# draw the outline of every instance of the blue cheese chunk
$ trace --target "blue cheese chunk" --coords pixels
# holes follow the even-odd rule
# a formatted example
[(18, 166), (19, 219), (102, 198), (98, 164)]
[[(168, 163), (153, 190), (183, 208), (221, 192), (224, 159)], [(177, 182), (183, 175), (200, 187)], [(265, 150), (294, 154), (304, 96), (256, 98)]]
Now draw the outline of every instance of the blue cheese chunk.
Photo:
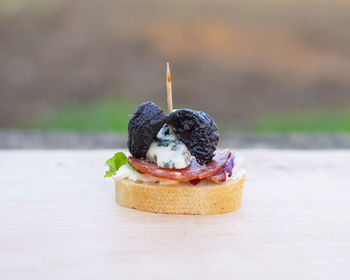
[(169, 127), (165, 124), (158, 133), (155, 141), (153, 141), (148, 150), (146, 155), (149, 160), (154, 163), (159, 167), (163, 168), (180, 169), (187, 167), (191, 162), (191, 155), (188, 149), (184, 143), (179, 140), (175, 134), (169, 134)]

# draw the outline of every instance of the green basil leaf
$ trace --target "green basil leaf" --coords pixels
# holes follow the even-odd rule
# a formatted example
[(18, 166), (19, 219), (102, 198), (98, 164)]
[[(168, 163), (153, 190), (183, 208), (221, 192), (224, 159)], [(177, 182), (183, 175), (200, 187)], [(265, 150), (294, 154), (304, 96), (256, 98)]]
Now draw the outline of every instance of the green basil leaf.
[(110, 177), (116, 174), (117, 170), (122, 166), (127, 163), (127, 158), (125, 154), (121, 152), (118, 152), (111, 158), (106, 161), (106, 164), (109, 168), (104, 177)]

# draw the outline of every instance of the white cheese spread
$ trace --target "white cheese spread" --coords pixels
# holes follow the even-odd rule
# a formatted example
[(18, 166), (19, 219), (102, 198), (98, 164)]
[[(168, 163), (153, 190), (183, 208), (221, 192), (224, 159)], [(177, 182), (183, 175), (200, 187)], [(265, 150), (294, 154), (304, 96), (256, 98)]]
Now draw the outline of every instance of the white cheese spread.
[(128, 179), (135, 182), (140, 183), (158, 183), (162, 185), (171, 185), (176, 184), (179, 182), (174, 180), (169, 180), (155, 177), (147, 174), (143, 174), (137, 171), (128, 164), (124, 164), (126, 165), (121, 166), (113, 177), (114, 181), (119, 181), (124, 179)]

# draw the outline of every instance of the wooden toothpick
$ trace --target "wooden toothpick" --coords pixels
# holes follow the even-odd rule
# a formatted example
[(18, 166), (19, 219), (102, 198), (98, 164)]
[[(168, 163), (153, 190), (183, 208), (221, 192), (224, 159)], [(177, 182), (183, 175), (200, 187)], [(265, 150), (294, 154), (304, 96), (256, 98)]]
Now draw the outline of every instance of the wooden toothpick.
[[(167, 62), (167, 96), (168, 114), (169, 114), (173, 111), (172, 96), (172, 89), (171, 80), (170, 69), (169, 62)], [(173, 132), (173, 130), (171, 126), (169, 126), (169, 134), (172, 134)]]

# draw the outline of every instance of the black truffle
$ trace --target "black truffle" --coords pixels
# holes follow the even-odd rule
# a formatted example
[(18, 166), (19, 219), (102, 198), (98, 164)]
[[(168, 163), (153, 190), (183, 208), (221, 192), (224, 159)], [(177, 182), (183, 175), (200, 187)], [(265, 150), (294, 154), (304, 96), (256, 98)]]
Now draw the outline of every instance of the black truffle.
[(210, 162), (214, 156), (214, 152), (218, 143), (219, 135), (217, 131), (217, 127), (212, 117), (201, 111), (196, 111), (189, 109), (179, 109), (166, 116), (166, 123), (172, 126), (174, 132), (180, 140), (186, 145), (190, 152), (196, 159), (199, 164), (206, 164)]
[(134, 157), (141, 158), (145, 158), (148, 149), (155, 138), (157, 134), (165, 122), (165, 115), (162, 109), (152, 102), (147, 102), (142, 104), (141, 104), (131, 118), (128, 125), (128, 138), (127, 145), (130, 152)]

